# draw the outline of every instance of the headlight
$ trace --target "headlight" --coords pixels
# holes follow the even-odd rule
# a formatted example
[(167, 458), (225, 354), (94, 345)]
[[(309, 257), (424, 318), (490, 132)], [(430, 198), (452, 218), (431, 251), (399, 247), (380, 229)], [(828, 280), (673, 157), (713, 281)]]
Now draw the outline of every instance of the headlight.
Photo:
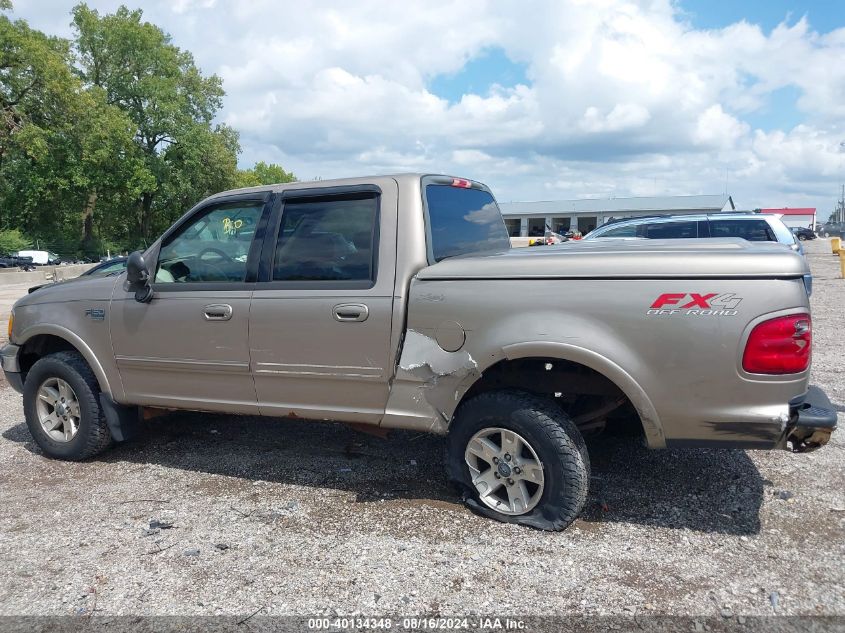
[(7, 338), (10, 342), (13, 329), (14, 316), (14, 312), (13, 309), (10, 313), (8, 323), (8, 331)]

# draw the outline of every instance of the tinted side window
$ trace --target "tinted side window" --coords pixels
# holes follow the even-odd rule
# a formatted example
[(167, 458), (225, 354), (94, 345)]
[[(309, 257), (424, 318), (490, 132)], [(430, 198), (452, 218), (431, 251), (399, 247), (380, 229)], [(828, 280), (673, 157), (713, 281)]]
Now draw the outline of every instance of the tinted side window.
[(637, 225), (630, 225), (628, 226), (623, 226), (608, 230), (597, 237), (637, 237)]
[[(425, 187), (425, 191), (432, 253), (436, 262), (445, 258), (470, 253), (510, 249), (510, 243), (508, 234), (497, 204), (489, 192), (482, 190), (430, 184)], [(540, 227), (538, 235), (543, 236), (543, 229)]]
[(245, 278), (249, 251), (253, 241), (257, 224), (263, 209), (263, 202), (251, 201), (227, 204), (211, 207), (194, 217), (163, 245), (160, 252), (155, 279), (156, 283), (208, 282), (242, 282)]
[(652, 239), (671, 239), (694, 238), (698, 237), (697, 230), (697, 222), (666, 222), (662, 223), (647, 224), (645, 228), (645, 236)]
[(737, 237), (745, 239), (749, 241), (777, 241), (773, 231), (765, 220), (747, 220), (713, 219), (710, 221), (711, 237)]
[(276, 247), (272, 280), (277, 281), (332, 281), (336, 280), (359, 281), (375, 281), (375, 255), (378, 200), (376, 196), (355, 199), (337, 198), (317, 200), (290, 200), (285, 202), (280, 230)]

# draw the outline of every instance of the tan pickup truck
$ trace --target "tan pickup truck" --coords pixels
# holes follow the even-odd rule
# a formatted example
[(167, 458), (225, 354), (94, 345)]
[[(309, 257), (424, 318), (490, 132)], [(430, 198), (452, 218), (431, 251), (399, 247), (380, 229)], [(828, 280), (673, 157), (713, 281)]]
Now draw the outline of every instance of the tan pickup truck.
[(85, 459), (134, 433), (142, 408), (181, 409), (350, 422), (447, 434), (449, 454), (444, 475), (457, 482), (471, 508), (490, 517), (544, 529), (564, 529), (583, 509), (589, 485), (589, 456), (582, 436), (619, 424), (635, 424), (648, 447), (727, 447), (813, 449), (827, 442), (837, 418), (822, 393), (808, 388), (811, 350), (811, 322), (803, 258), (781, 245), (751, 245), (743, 240), (601, 241), (512, 250), (503, 220), (490, 190), (478, 182), (445, 176), (410, 174), (260, 187), (216, 194), (195, 206), (145, 252), (130, 255), (126, 272), (111, 277), (83, 278), (38, 289), (16, 303), (2, 362), (8, 381), (23, 394), (27, 424), (44, 453), (61, 459)]

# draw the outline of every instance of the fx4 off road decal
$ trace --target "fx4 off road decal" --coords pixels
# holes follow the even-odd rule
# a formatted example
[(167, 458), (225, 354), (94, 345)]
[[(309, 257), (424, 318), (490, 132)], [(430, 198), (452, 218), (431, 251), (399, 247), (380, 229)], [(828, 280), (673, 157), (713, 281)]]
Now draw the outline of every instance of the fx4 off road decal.
[(679, 314), (691, 316), (734, 316), (738, 314), (738, 307), (743, 299), (732, 293), (665, 293), (656, 298), (647, 311), (646, 315), (667, 316)]

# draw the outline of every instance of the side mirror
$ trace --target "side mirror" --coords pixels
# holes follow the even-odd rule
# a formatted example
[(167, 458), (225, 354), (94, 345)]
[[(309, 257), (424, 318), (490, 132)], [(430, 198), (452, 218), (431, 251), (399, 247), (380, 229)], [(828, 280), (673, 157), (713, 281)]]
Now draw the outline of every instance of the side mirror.
[(127, 278), (125, 286), (125, 290), (135, 293), (135, 300), (141, 303), (147, 303), (153, 298), (153, 292), (150, 277), (143, 255), (140, 251), (135, 251), (129, 255), (126, 266)]

